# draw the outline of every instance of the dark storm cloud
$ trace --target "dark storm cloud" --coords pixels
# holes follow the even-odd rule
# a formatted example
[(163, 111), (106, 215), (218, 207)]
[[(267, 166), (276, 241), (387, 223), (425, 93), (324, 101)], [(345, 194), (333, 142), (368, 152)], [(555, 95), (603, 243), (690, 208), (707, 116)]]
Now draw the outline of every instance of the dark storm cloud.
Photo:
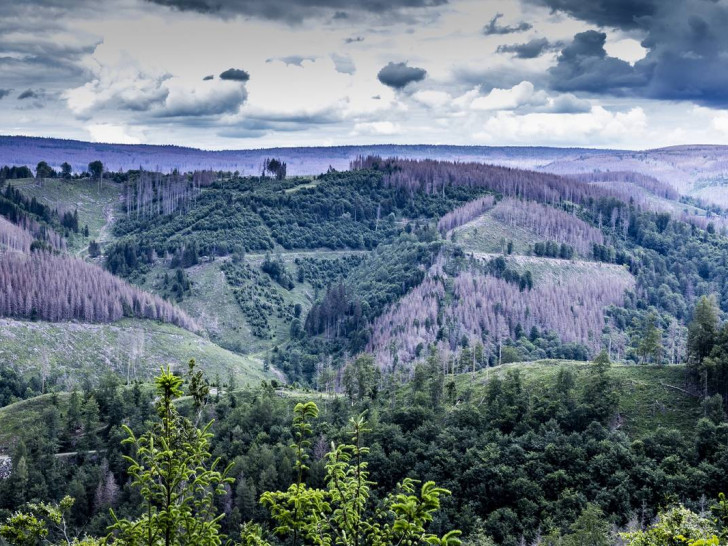
[(378, 72), (378, 78), (381, 83), (395, 89), (401, 89), (414, 82), (422, 81), (427, 76), (427, 71), (421, 68), (408, 66), (406, 62), (402, 62), (398, 63), (390, 62)]
[(58, 89), (84, 82), (88, 76), (88, 72), (81, 62), (83, 56), (92, 53), (100, 41), (98, 38), (76, 32), (73, 40), (59, 40), (58, 35), (68, 32), (67, 22), (69, 14), (82, 19), (92, 4), (92, 0), (40, 0), (6, 1), (0, 0), (0, 72), (3, 84), (19, 88), (35, 85), (42, 85), (49, 89)]
[(503, 17), (503, 14), (497, 13), (482, 30), (483, 34), (488, 35), (504, 35), (526, 31), (531, 29), (532, 25), (526, 22), (521, 22), (516, 25), (499, 25), (498, 20)]
[(660, 2), (683, 1), (681, 0), (528, 0), (534, 4), (546, 6), (555, 11), (560, 11), (568, 14), (575, 18), (600, 26), (626, 29), (643, 28), (649, 24), (649, 18), (655, 15)]
[(513, 53), (515, 57), (525, 59), (530, 59), (538, 57), (544, 53), (555, 48), (546, 38), (534, 38), (528, 42), (520, 44), (504, 45), (500, 45), (497, 49), (497, 53)]
[(164, 107), (153, 113), (159, 118), (181, 117), (188, 118), (218, 116), (224, 114), (235, 114), (247, 99), (247, 92), (242, 85), (238, 89), (230, 90), (222, 90), (217, 94), (203, 100), (193, 100), (188, 96), (180, 98), (169, 97), (165, 103)]
[(203, 78), (203, 81), (209, 81), (214, 79), (214, 75), (208, 75)]
[(230, 68), (219, 75), (220, 79), (225, 80), (230, 80), (234, 81), (247, 82), (250, 78), (249, 73), (244, 70), (240, 69)]
[(27, 89), (19, 94), (17, 98), (19, 100), (35, 99), (39, 98), (40, 95), (36, 91), (31, 89)]
[(1, 99), (9, 95), (12, 91), (12, 89), (0, 89), (0, 99)]
[(602, 53), (598, 43), (590, 48), (583, 38), (575, 38), (585, 50), (572, 56), (566, 55), (551, 72), (554, 87), (558, 89), (588, 90), (593, 92), (624, 93), (626, 89), (637, 96), (665, 100), (687, 100), (707, 106), (728, 107), (728, 68), (725, 61), (728, 56), (728, 4), (711, 0), (596, 0), (587, 2), (579, 0), (525, 0), (535, 4), (543, 5), (590, 23), (637, 33), (643, 37), (642, 44), (648, 51), (645, 58), (635, 63), (634, 67)]
[(644, 86), (646, 82), (645, 75), (623, 60), (608, 56), (604, 48), (606, 37), (605, 33), (592, 30), (574, 35), (573, 41), (561, 51), (556, 65), (549, 70), (552, 80), (551, 86), (555, 89), (561, 91), (582, 91), (598, 93), (607, 91), (624, 93), (628, 89)]
[[(50, 88), (78, 84), (86, 80), (88, 71), (81, 61), (84, 56), (92, 53), (99, 42), (95, 40), (89, 43), (65, 46), (56, 43), (37, 32), (37, 28), (24, 28), (24, 23), (20, 22), (12, 29), (4, 30), (0, 27), (0, 70), (4, 83), (18, 86), (37, 85), (44, 85)], [(0, 8), (0, 18), (3, 12)]]
[(398, 11), (407, 8), (424, 8), (438, 6), (446, 4), (448, 0), (146, 0), (146, 1), (166, 6), (183, 11), (191, 11), (222, 16), (236, 15), (257, 17), (272, 20), (277, 20), (293, 23), (299, 23), (302, 19), (327, 15), (341, 18), (341, 14), (345, 14), (347, 19), (350, 12), (362, 12), (374, 15), (381, 15)]

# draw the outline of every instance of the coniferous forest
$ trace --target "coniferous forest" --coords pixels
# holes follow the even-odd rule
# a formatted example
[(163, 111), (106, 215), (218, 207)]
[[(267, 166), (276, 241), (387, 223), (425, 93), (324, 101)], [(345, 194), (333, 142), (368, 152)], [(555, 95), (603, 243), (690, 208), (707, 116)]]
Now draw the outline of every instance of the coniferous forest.
[[(653, 175), (628, 171), (565, 175), (480, 163), (360, 156), (348, 168), (305, 177), (287, 176), (287, 157), (268, 157), (253, 177), (219, 169), (109, 172), (101, 162), (80, 173), (44, 165), (0, 170), (0, 544), (228, 544), (718, 545), (728, 540), (728, 321), (728, 236), (723, 208), (687, 197)], [(89, 356), (102, 333), (111, 350)]]

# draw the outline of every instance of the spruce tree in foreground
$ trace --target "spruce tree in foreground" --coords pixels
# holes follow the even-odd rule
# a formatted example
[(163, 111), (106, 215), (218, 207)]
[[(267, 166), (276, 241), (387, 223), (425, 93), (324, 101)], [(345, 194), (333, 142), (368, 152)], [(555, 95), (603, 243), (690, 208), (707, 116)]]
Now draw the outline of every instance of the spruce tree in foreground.
[[(225, 538), (220, 532), (220, 521), (224, 514), (218, 515), (214, 502), (215, 495), (225, 495), (225, 485), (234, 482), (228, 475), (232, 465), (221, 471), (217, 470), (219, 459), (210, 462), (209, 442), (212, 435), (209, 431), (212, 422), (200, 429), (178, 413), (172, 401), (181, 396), (183, 379), (175, 376), (167, 368), (155, 380), (159, 397), (158, 412), (161, 422), (155, 424), (150, 431), (137, 438), (128, 426), (123, 427), (129, 437), (121, 443), (132, 445), (136, 456), (125, 457), (130, 464), (128, 471), (134, 487), (139, 489), (143, 498), (144, 512), (137, 520), (120, 519), (112, 512), (115, 522), (111, 528), (110, 543), (128, 546), (179, 546), (183, 545), (216, 546), (222, 544)], [(190, 373), (195, 368), (191, 362)]]

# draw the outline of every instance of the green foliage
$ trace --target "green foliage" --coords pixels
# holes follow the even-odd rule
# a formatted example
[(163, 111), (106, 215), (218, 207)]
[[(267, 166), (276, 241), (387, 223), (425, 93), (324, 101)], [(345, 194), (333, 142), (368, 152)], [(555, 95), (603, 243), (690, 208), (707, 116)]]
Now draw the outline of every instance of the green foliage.
[(306, 332), (310, 335), (323, 335), (329, 338), (347, 338), (348, 348), (353, 354), (364, 350), (369, 334), (368, 323), (383, 312), (385, 308), (419, 284), (424, 278), (426, 268), (433, 262), (441, 247), (441, 242), (420, 242), (412, 235), (404, 235), (390, 245), (382, 245), (358, 265), (350, 270), (346, 279), (340, 283), (330, 287), (322, 299), (313, 305), (306, 318), (305, 325)]
[(18, 511), (11, 515), (4, 524), (0, 526), (0, 537), (12, 546), (33, 546), (40, 544), (74, 546), (95, 546), (100, 544), (98, 540), (88, 537), (80, 539), (69, 534), (67, 519), (75, 499), (65, 496), (58, 505), (46, 503), (30, 503), (25, 507), (25, 511)]
[(627, 546), (717, 546), (721, 543), (717, 535), (714, 523), (708, 519), (697, 514), (682, 506), (676, 506), (662, 512), (657, 523), (646, 530), (629, 533), (625, 533), (621, 535)]
[(582, 510), (580, 515), (569, 528), (570, 532), (562, 535), (561, 530), (557, 528), (552, 530), (540, 543), (544, 546), (613, 546), (614, 542), (610, 532), (610, 525), (601, 509), (597, 505), (590, 503)]
[(571, 533), (566, 537), (565, 546), (579, 546), (587, 544), (591, 546), (611, 546), (612, 542), (609, 530), (610, 526), (601, 509), (592, 503), (588, 504), (579, 517), (570, 527)]
[(270, 275), (265, 275), (259, 270), (246, 262), (227, 261), (221, 267), (229, 284), (253, 334), (257, 337), (264, 339), (272, 338), (270, 320), (274, 316), (289, 321), (293, 319), (294, 313), (294, 307), (285, 303), (283, 296), (274, 288)]
[(591, 366), (590, 375), (586, 382), (584, 390), (584, 401), (590, 405), (594, 415), (602, 422), (606, 422), (613, 417), (618, 407), (619, 401), (619, 396), (616, 383), (608, 374), (611, 364), (606, 351), (602, 351), (594, 360)]
[(728, 407), (728, 323), (722, 326), (713, 340), (713, 344), (709, 356), (702, 360), (702, 365), (695, 370), (699, 373), (707, 389), (706, 395), (714, 394), (720, 397), (725, 407)]
[(138, 438), (127, 425), (122, 426), (128, 437), (122, 442), (133, 447), (135, 456), (126, 456), (131, 483), (141, 493), (143, 510), (142, 515), (136, 520), (120, 519), (112, 512), (114, 522), (111, 528), (114, 543), (130, 545), (146, 544), (151, 546), (156, 544), (173, 545), (193, 544), (216, 546), (221, 545), (224, 537), (220, 532), (220, 521), (223, 515), (218, 515), (213, 496), (225, 494), (225, 485), (233, 481), (228, 475), (230, 466), (221, 471), (217, 470), (219, 459), (210, 462), (209, 442), (212, 435), (209, 431), (210, 424), (199, 430), (178, 413), (172, 401), (182, 395), (182, 379), (173, 375), (168, 369), (155, 379), (159, 400), (157, 409), (160, 422), (154, 424), (151, 430)]
[(188, 363), (188, 372), (187, 376), (188, 382), (188, 392), (193, 400), (193, 408), (198, 414), (203, 406), (207, 401), (210, 390), (209, 385), (203, 374), (202, 370), (195, 370), (196, 364), (194, 359), (190, 359)]
[(294, 283), (293, 279), (280, 256), (273, 258), (271, 258), (270, 254), (266, 254), (265, 258), (261, 266), (261, 270), (266, 273), (283, 287), (290, 290), (294, 287)]
[[(533, 245), (533, 254), (540, 257), (548, 257), (564, 259), (569, 259), (573, 258), (575, 252), (573, 247), (565, 243), (560, 244), (555, 241), (548, 241), (544, 242), (538, 242)], [(513, 244), (509, 242), (511, 249)]]
[(99, 160), (95, 160), (88, 164), (88, 171), (90, 175), (94, 178), (98, 179), (103, 176), (104, 171), (104, 167), (103, 163)]
[(638, 346), (638, 351), (643, 363), (652, 362), (660, 363), (661, 358), (662, 346), (661, 348), (662, 331), (656, 327), (657, 317), (654, 313), (650, 313), (643, 321), (640, 338)]
[(160, 292), (163, 297), (180, 302), (191, 293), (192, 283), (186, 271), (179, 266), (171, 277), (167, 272), (165, 272), (163, 278)]
[(718, 310), (715, 301), (707, 296), (702, 296), (696, 305), (693, 314), (693, 318), (688, 327), (688, 362), (697, 372), (706, 357), (710, 355), (718, 330)]
[(478, 188), (448, 187), (443, 195), (434, 196), (418, 192), (414, 194), (383, 184), (381, 172), (358, 171), (322, 175), (314, 186), (307, 186), (308, 179), (276, 180), (252, 178), (239, 178), (217, 182), (203, 190), (185, 214), (159, 215), (147, 218), (130, 215), (118, 219), (114, 226), (114, 233), (121, 240), (106, 249), (106, 265), (112, 272), (127, 275), (149, 263), (152, 250), (159, 256), (172, 255), (195, 242), (201, 255), (223, 256), (236, 252), (265, 251), (272, 250), (276, 244), (286, 249), (348, 249), (369, 250), (394, 239), (403, 229), (393, 219), (400, 218), (433, 220), (456, 206), (482, 193)]
[(99, 244), (96, 240), (91, 240), (89, 243), (88, 247), (88, 251), (89, 257), (94, 258), (95, 258), (101, 255), (101, 248)]
[[(297, 404), (294, 413), (294, 428), (296, 432), (297, 464), (300, 479), (286, 491), (265, 492), (260, 501), (269, 509), (276, 524), (275, 533), (283, 537), (291, 537), (293, 544), (338, 545), (370, 545), (413, 544), (460, 545), (460, 531), (449, 531), (441, 537), (426, 530), (440, 507), (440, 498), (450, 492), (430, 482), (424, 483), (418, 491), (414, 480), (406, 478), (398, 486), (396, 492), (388, 494), (378, 506), (372, 506), (371, 487), (377, 485), (369, 479), (370, 475), (365, 457), (369, 454), (369, 448), (362, 446), (362, 435), (369, 431), (362, 416), (350, 420), (351, 444), (334, 445), (327, 456), (325, 488), (315, 489), (302, 483), (301, 472), (307, 469), (304, 439), (312, 432), (307, 420), (319, 414), (314, 403)], [(243, 544), (266, 544), (261, 535), (261, 528), (250, 525), (243, 527)]]
[(299, 258), (295, 258), (294, 262), (297, 267), (297, 278), (298, 282), (308, 282), (317, 290), (321, 290), (347, 277), (351, 270), (362, 264), (366, 257), (360, 254), (352, 254), (335, 258), (311, 258), (307, 257)]
[(344, 370), (343, 381), (345, 391), (350, 400), (359, 402), (367, 398), (371, 399), (376, 398), (376, 389), (379, 373), (375, 366), (374, 356), (367, 354), (361, 354), (354, 361), (348, 364)]

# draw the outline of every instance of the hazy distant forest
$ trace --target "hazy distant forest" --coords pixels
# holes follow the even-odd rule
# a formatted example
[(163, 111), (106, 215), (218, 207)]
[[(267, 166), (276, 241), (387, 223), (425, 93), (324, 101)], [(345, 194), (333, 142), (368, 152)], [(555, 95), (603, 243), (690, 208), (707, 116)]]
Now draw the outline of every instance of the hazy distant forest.
[(646, 172), (603, 169), (556, 174), (481, 163), (361, 156), (343, 170), (332, 168), (317, 176), (290, 176), (285, 156), (263, 158), (254, 177), (219, 170), (109, 170), (100, 159), (80, 168), (65, 161), (0, 167), (0, 544), (205, 544), (377, 545), (381, 544), (560, 545), (728, 545), (728, 342), (728, 212)]

